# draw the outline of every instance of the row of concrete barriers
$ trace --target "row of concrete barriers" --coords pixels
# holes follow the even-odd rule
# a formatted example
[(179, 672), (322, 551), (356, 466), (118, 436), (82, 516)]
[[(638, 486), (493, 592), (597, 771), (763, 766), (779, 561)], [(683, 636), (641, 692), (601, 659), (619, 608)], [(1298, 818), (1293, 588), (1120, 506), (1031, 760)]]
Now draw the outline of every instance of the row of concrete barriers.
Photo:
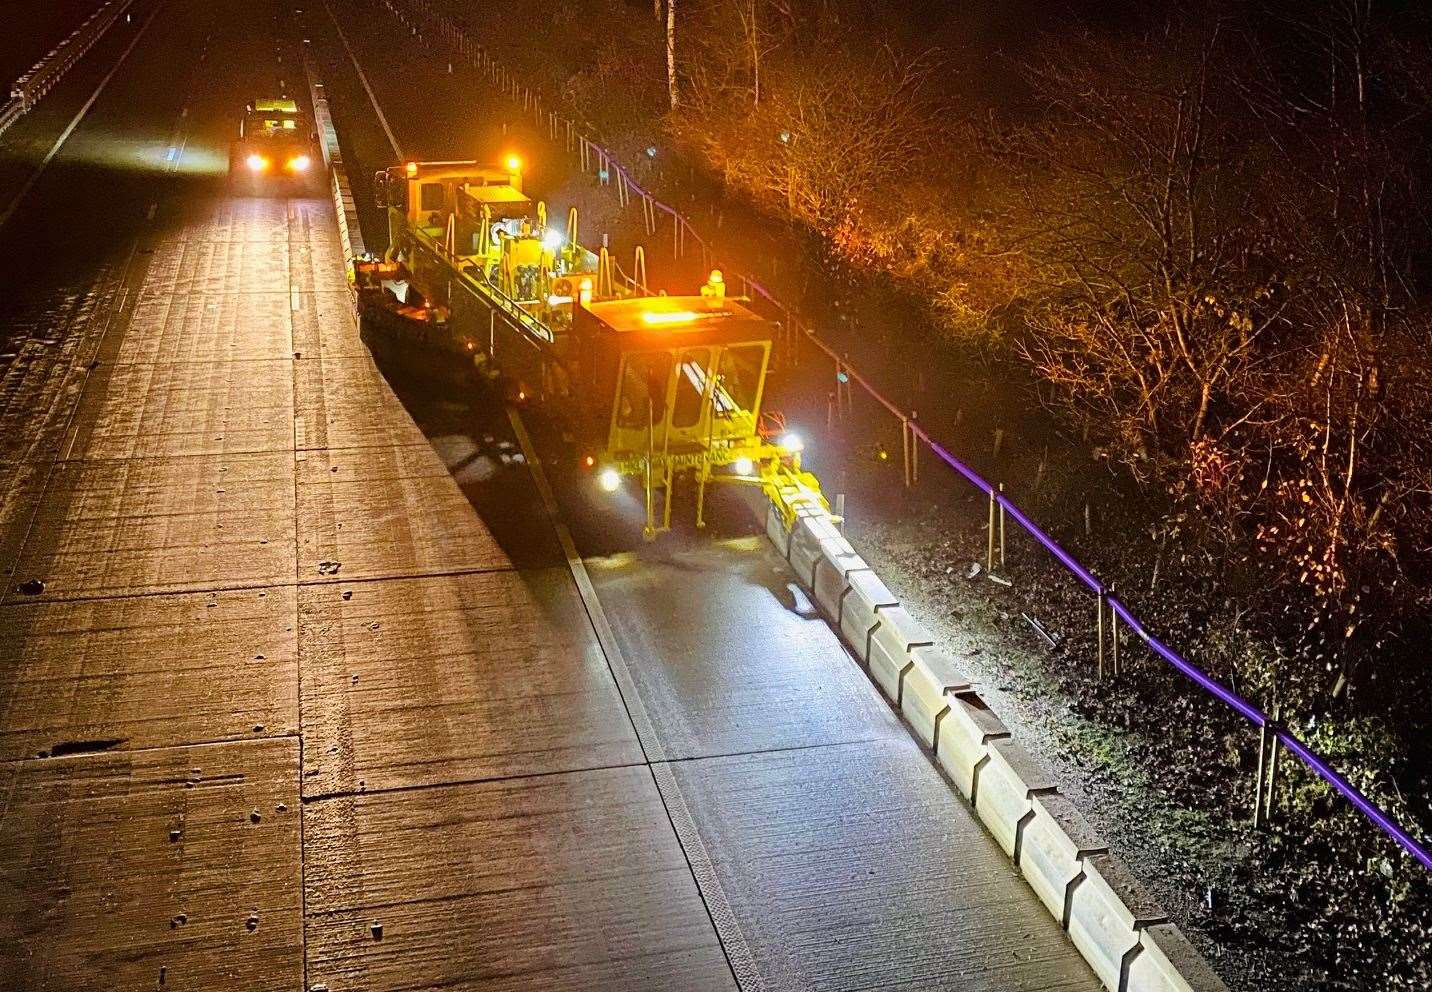
[(844, 538), (839, 524), (813, 492), (793, 485), (767, 511), (766, 533), (841, 638), (961, 792), (1108, 989), (1114, 992), (1227, 992), (1227, 988), (1059, 789), (1056, 783), (1022, 747), (927, 632)]
[(303, 59), (316, 131), (319, 137), (320, 148), (329, 176), (329, 191), (334, 203), (345, 267), (351, 270), (353, 259), (366, 255), (367, 251), (362, 235), (357, 209), (343, 161), (340, 146), (326, 96), (326, 89), (304, 49)]
[(0, 106), (0, 135), (35, 106), (108, 30), (130, 5), (133, 0), (109, 0), (30, 69), (12, 84), (9, 101)]

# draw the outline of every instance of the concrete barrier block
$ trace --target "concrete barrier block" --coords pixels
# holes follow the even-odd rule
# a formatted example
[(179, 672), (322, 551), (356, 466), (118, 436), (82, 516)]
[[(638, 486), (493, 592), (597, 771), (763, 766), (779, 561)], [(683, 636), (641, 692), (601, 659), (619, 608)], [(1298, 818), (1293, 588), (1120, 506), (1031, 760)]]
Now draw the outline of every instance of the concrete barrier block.
[(1072, 941), (1108, 989), (1121, 990), (1125, 969), (1131, 966), (1134, 953), (1142, 953), (1140, 931), (1155, 924), (1167, 922), (1163, 912), (1120, 862), (1108, 854), (1095, 854), (1084, 858), (1084, 876), (1074, 883), (1070, 903), (1068, 932)]
[(822, 545), (828, 541), (844, 541), (827, 514), (815, 515), (798, 515), (791, 534), (789, 561), (799, 580), (808, 589), (813, 586), (815, 566), (823, 554)]
[(951, 693), (969, 690), (970, 683), (957, 673), (953, 663), (940, 649), (929, 646), (918, 646), (911, 649), (911, 655), (914, 665), (908, 670), (899, 694), (901, 711), (914, 730), (927, 746), (936, 746), (938, 728), (951, 704)]
[(977, 771), (988, 761), (987, 748), (988, 742), (1009, 737), (1010, 731), (993, 713), (977, 693), (970, 691), (953, 694), (950, 707), (940, 722), (936, 754), (937, 759), (967, 799), (974, 801)]
[(931, 644), (933, 640), (926, 629), (900, 606), (881, 608), (875, 613), (878, 623), (869, 636), (869, 652), (867, 660), (871, 676), (894, 704), (900, 705), (900, 686), (903, 674), (914, 663), (910, 653), (911, 647)]
[(849, 546), (842, 542), (823, 542), (823, 556), (815, 564), (815, 581), (813, 587), (813, 599), (831, 620), (838, 620), (842, 600), (849, 586), (852, 573), (859, 571), (869, 571), (869, 566), (853, 550), (845, 551)]
[(1058, 783), (1015, 741), (1005, 738), (991, 741), (987, 744), (988, 761), (976, 773), (974, 785), (974, 805), (977, 813), (1005, 852), (1012, 859), (1016, 857), (1022, 828), (1033, 815), (1033, 800), (1036, 795), (1054, 792)]
[(1018, 863), (1027, 881), (1054, 917), (1067, 927), (1071, 884), (1083, 873), (1083, 859), (1089, 855), (1107, 852), (1107, 844), (1087, 822), (1068, 799), (1056, 793), (1035, 795), (1032, 802), (1034, 816), (1026, 825), (1020, 839)]
[(1159, 923), (1147, 926), (1140, 932), (1140, 951), (1134, 958), (1129, 968), (1127, 992), (1228, 992), (1227, 986), (1214, 972), (1176, 926), (1170, 923)]
[(766, 532), (768, 538), (779, 553), (784, 557), (788, 554), (790, 530), (786, 525), (783, 512), (773, 503), (767, 505)]
[(854, 572), (849, 577), (849, 583), (839, 605), (836, 618), (841, 636), (852, 649), (862, 664), (868, 664), (868, 654), (870, 634), (879, 621), (879, 610), (899, 606), (899, 601), (874, 572)]

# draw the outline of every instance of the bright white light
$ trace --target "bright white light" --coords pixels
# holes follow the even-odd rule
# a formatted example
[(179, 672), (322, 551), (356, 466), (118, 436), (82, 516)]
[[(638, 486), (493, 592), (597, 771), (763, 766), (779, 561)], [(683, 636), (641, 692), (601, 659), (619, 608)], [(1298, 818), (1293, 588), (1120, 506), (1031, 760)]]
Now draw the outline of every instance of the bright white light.
[(572, 302), (572, 297), (553, 294), (548, 296), (547, 301), (548, 306), (553, 307), (569, 304)]
[(246, 164), (251, 171), (258, 172), (264, 171), (268, 166), (268, 160), (261, 155), (255, 153), (249, 155), (246, 160)]
[(305, 171), (311, 166), (311, 160), (309, 156), (305, 155), (299, 155), (289, 161), (289, 166), (292, 171), (301, 172)]
[(739, 457), (733, 464), (734, 471), (739, 475), (744, 476), (748, 476), (752, 474), (754, 470), (754, 462), (748, 457)]
[(560, 231), (550, 230), (543, 235), (543, 244), (546, 249), (553, 252), (557, 251), (563, 246), (564, 238)]
[(797, 434), (793, 432), (789, 432), (782, 436), (779, 442), (780, 447), (793, 453), (798, 453), (804, 450), (805, 445), (803, 439)]
[(620, 485), (621, 479), (620, 475), (616, 469), (610, 467), (602, 469), (598, 476), (598, 484), (603, 491), (610, 493), (616, 492)]

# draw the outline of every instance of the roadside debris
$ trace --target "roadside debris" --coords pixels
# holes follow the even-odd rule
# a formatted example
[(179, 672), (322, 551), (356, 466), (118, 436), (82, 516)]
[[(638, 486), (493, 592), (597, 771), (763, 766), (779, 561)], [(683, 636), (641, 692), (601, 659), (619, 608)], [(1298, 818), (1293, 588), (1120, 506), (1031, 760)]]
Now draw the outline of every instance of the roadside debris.
[(1022, 612), (1021, 615), (1036, 633), (1045, 641), (1051, 650), (1057, 649), (1060, 644), (1060, 638), (1050, 633), (1038, 619), (1027, 613)]

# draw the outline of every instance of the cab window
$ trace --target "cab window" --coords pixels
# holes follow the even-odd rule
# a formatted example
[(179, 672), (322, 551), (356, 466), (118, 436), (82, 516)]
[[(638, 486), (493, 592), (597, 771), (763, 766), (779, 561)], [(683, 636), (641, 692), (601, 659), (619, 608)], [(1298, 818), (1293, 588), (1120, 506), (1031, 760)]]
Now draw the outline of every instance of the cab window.
[(442, 183), (425, 183), (420, 186), (420, 209), (425, 212), (442, 210), (444, 206), (444, 188)]
[(762, 373), (766, 360), (766, 346), (761, 344), (731, 346), (721, 356), (718, 387), (713, 398), (713, 407), (717, 416), (728, 417), (739, 411), (753, 412), (759, 397)]
[(707, 389), (711, 357), (709, 349), (693, 349), (682, 352), (676, 380), (672, 417), (672, 426), (678, 428), (690, 428), (699, 422)]
[(649, 417), (656, 423), (663, 422), (665, 411), (665, 395), (671, 367), (671, 356), (664, 352), (627, 355), (623, 368), (621, 387), (618, 398), (617, 421), (619, 426), (625, 428), (647, 427)]

